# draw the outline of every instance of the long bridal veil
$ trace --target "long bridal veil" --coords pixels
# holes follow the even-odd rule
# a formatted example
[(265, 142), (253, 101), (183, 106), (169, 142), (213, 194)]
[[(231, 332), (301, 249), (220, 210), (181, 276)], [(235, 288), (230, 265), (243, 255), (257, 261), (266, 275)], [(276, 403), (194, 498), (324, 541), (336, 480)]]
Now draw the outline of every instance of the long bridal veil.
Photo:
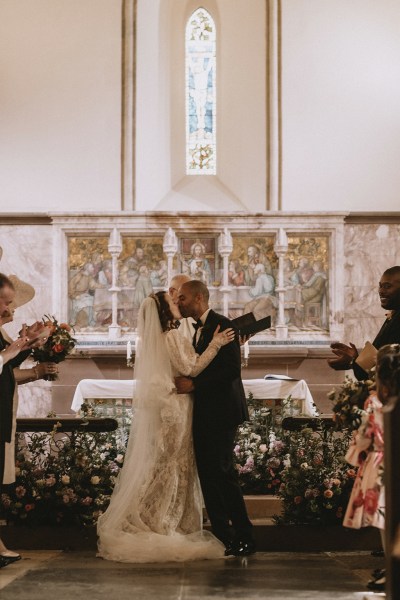
[[(210, 533), (201, 531), (201, 506), (198, 482), (193, 460), (193, 469), (187, 468), (188, 455), (192, 452), (191, 435), (191, 408), (188, 397), (178, 397), (175, 391), (172, 370), (165, 339), (160, 323), (155, 297), (145, 298), (139, 310), (134, 377), (136, 381), (136, 390), (133, 402), (135, 411), (123, 467), (118, 477), (108, 510), (98, 519), (99, 555), (107, 559), (125, 562), (157, 562), (191, 560), (199, 558), (214, 558), (222, 556), (221, 545)], [(189, 518), (184, 516), (178, 523), (178, 515), (185, 515), (189, 511)], [(182, 532), (182, 524), (189, 524)], [(180, 461), (186, 461), (183, 467)]]

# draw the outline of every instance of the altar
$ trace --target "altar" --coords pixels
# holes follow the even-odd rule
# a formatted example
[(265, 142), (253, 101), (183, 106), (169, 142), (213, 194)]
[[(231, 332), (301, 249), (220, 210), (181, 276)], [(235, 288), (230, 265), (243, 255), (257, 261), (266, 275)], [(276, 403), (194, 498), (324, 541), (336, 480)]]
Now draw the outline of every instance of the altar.
[[(290, 396), (293, 416), (301, 414), (313, 416), (318, 415), (311, 393), (305, 380), (283, 379), (251, 379), (243, 381), (246, 397), (251, 396), (256, 400), (275, 401), (280, 401)], [(131, 401), (135, 392), (136, 384), (135, 380), (115, 380), (93, 379), (83, 379), (78, 384), (75, 391), (71, 407), (74, 412), (79, 412), (82, 404), (88, 400), (118, 400)]]

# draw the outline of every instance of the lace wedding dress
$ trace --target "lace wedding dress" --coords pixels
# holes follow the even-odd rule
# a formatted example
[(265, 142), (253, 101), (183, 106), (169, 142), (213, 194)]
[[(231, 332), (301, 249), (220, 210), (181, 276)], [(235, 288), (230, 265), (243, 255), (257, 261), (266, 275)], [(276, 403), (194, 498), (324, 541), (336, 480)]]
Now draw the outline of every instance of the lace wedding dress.
[[(207, 366), (218, 352), (219, 347), (214, 341), (201, 356), (196, 355), (191, 343), (175, 329), (162, 334), (157, 312), (153, 313), (155, 302), (151, 297), (144, 301), (144, 336), (153, 336), (153, 339), (139, 338), (135, 368), (136, 389), (134, 421), (123, 468), (117, 481), (109, 507), (98, 521), (98, 555), (106, 559), (124, 562), (157, 562), (220, 558), (224, 556), (224, 546), (210, 533), (202, 530), (202, 499), (196, 468), (192, 439), (192, 420), (193, 402), (190, 395), (176, 393), (173, 381), (174, 375), (188, 375), (195, 376)], [(148, 325), (153, 316), (157, 319), (153, 324), (156, 332)]]

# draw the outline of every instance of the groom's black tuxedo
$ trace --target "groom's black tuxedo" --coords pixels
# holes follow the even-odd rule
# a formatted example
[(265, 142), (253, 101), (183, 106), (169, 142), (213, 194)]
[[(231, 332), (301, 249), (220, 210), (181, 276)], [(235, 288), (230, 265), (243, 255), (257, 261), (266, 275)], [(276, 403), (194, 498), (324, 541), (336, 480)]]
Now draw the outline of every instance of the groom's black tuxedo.
[[(195, 378), (195, 394), (194, 417), (197, 422), (202, 423), (206, 426), (220, 429), (230, 429), (248, 419), (248, 411), (241, 376), (241, 360), (239, 343), (233, 342), (221, 348), (212, 362)], [(217, 326), (220, 325), (220, 332), (232, 326), (229, 319), (210, 310), (204, 326), (201, 330), (200, 337), (195, 348), (197, 353), (201, 354), (208, 346), (212, 339)]]
[[(248, 518), (242, 493), (239, 485), (237, 472), (233, 463), (233, 446), (239, 424), (248, 419), (248, 413), (241, 376), (240, 344), (235, 340), (220, 349), (216, 357), (194, 380), (194, 396), (193, 434), (197, 465), (205, 503), (214, 534), (227, 545), (232, 541), (251, 541), (252, 536), (251, 532), (252, 526)], [(208, 347), (218, 324), (221, 331), (233, 326), (229, 319), (210, 310), (195, 348), (199, 355)]]

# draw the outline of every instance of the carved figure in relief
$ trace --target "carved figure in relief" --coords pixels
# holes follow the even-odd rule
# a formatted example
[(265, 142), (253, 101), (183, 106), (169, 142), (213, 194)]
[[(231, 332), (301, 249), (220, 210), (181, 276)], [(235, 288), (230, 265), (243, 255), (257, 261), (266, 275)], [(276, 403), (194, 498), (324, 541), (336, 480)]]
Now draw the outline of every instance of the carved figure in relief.
[(138, 309), (145, 298), (147, 298), (153, 291), (153, 287), (152, 285), (149, 271), (146, 265), (139, 266), (139, 275), (136, 284), (133, 296), (133, 306)]
[(168, 277), (167, 261), (162, 259), (159, 262), (158, 268), (151, 270), (150, 275), (151, 281), (153, 288), (160, 287), (165, 287), (167, 283)]
[(327, 276), (323, 269), (323, 265), (321, 261), (315, 261), (313, 265), (313, 273), (306, 283), (301, 286), (301, 296), (303, 303), (310, 302), (322, 302), (325, 295)]
[(78, 327), (91, 326), (95, 326), (94, 309), (93, 311), (95, 289), (100, 286), (95, 279), (95, 270), (92, 262), (87, 262), (70, 280), (68, 286), (68, 292), (71, 303), (71, 314), (70, 318), (71, 324)]
[(249, 294), (253, 299), (244, 306), (244, 314), (248, 312), (253, 312), (257, 320), (269, 315), (275, 316), (277, 304), (277, 299), (273, 295), (275, 287), (275, 281), (273, 277), (265, 272), (265, 265), (259, 262), (254, 269), (254, 273), (256, 278), (254, 286), (248, 290)]
[(291, 276), (291, 282), (294, 284), (299, 284), (301, 285), (307, 283), (314, 273), (313, 269), (308, 258), (303, 256), (299, 258), (298, 266), (295, 270)]
[(256, 282), (257, 278), (257, 274), (255, 273), (255, 269), (258, 264), (264, 265), (265, 273), (272, 276), (272, 266), (269, 260), (265, 254), (261, 252), (257, 246), (253, 245), (249, 245), (247, 251), (247, 263), (244, 267), (245, 279), (245, 284), (249, 286), (254, 286)]
[(210, 284), (212, 277), (211, 268), (208, 260), (205, 255), (206, 251), (205, 245), (198, 241), (191, 245), (191, 258), (187, 262), (183, 264), (183, 271), (192, 279), (201, 281), (207, 285)]
[(228, 281), (230, 285), (239, 286), (243, 286), (245, 278), (243, 268), (241, 264), (240, 260), (236, 259), (229, 262)]

